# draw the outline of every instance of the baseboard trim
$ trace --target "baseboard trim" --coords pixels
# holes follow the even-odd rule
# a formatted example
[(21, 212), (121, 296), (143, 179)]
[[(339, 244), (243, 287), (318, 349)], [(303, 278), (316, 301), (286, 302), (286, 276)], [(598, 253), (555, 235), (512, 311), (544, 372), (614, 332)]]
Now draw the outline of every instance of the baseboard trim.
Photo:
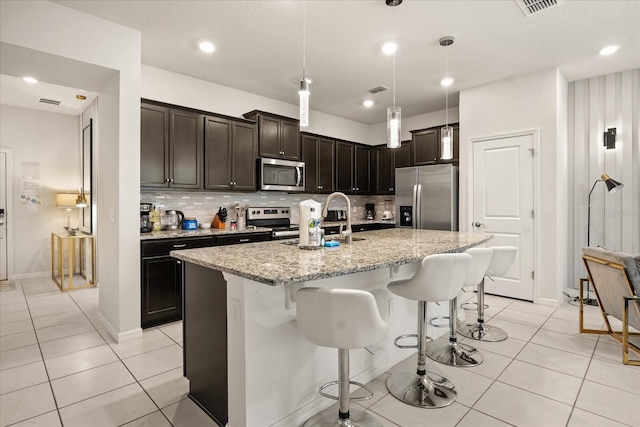
[(556, 299), (543, 298), (539, 298), (537, 302), (537, 304), (544, 306), (555, 307), (557, 307), (561, 302)]
[(118, 343), (142, 337), (142, 328), (138, 327), (128, 331), (119, 332), (104, 318), (100, 312), (98, 312), (98, 316), (104, 328), (111, 337)]
[(26, 273), (18, 274), (14, 274), (8, 279), (11, 280), (22, 280), (26, 279), (43, 278), (50, 278), (51, 276), (51, 272), (49, 271), (42, 271), (44, 272)]

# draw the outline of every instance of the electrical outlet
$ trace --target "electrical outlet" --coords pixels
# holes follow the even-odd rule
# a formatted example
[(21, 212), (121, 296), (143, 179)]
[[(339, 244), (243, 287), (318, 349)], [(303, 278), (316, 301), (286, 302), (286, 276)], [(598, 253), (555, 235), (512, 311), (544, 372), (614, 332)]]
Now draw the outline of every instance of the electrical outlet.
[(231, 317), (234, 321), (238, 321), (240, 324), (242, 321), (242, 312), (241, 305), (240, 301), (232, 297), (230, 307)]

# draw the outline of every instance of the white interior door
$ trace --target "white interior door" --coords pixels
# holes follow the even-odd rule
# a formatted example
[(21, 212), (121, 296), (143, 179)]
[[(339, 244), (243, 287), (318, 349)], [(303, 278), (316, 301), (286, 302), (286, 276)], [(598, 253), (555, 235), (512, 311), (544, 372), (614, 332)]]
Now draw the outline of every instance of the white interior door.
[(6, 219), (7, 215), (7, 187), (8, 183), (7, 168), (7, 158), (6, 153), (0, 151), (0, 280), (8, 280), (8, 271), (7, 267), (8, 263), (8, 254), (7, 231)]
[(495, 236), (488, 242), (488, 246), (514, 246), (519, 249), (515, 262), (505, 277), (489, 279), (485, 280), (485, 293), (533, 301), (534, 289), (533, 271), (534, 261), (534, 234), (533, 147), (534, 135), (528, 134), (473, 142), (473, 222), (475, 230), (491, 233)]

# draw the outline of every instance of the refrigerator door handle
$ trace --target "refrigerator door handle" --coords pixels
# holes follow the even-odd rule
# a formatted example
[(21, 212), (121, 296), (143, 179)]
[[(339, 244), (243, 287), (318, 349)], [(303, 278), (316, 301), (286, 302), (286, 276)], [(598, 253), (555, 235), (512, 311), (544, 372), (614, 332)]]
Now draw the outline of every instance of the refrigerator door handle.
[(421, 229), (422, 227), (421, 221), (422, 217), (421, 206), (421, 195), (422, 189), (421, 184), (416, 184), (418, 185), (414, 185), (414, 195), (415, 217), (415, 222), (414, 220), (415, 227), (413, 228)]

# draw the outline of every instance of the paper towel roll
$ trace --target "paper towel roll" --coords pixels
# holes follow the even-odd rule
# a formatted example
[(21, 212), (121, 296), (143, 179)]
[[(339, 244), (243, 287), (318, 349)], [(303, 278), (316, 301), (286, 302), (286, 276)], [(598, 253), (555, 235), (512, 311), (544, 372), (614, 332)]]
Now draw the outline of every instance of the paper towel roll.
[[(301, 247), (320, 246), (320, 236), (321, 204), (313, 200), (309, 199), (299, 203), (299, 216), (300, 220), (299, 229), (299, 246)], [(310, 239), (310, 235), (315, 236), (317, 232), (317, 239)]]

